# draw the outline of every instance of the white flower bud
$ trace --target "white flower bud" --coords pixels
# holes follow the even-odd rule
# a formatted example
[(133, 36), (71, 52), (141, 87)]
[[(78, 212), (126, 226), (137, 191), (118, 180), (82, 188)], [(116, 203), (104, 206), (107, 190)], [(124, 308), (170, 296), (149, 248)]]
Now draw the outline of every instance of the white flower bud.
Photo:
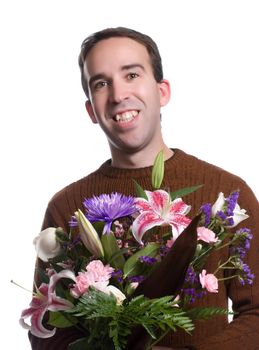
[(49, 258), (52, 258), (56, 256), (60, 253), (61, 249), (60, 243), (57, 241), (56, 236), (56, 228), (50, 227), (40, 232), (38, 236), (34, 238), (33, 242), (39, 258), (44, 261), (47, 262)]

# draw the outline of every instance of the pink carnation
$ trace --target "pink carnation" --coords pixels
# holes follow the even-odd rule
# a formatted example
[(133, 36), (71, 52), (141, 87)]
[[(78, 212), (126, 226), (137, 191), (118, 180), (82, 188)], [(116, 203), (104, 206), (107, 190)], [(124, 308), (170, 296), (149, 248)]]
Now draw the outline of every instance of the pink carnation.
[(86, 266), (86, 270), (93, 273), (95, 282), (103, 282), (109, 280), (111, 276), (111, 273), (115, 270), (109, 265), (103, 265), (102, 261), (98, 260), (93, 260)]
[(95, 280), (94, 279), (94, 274), (91, 272), (79, 272), (78, 276), (76, 276), (76, 282), (73, 288), (70, 289), (70, 291), (73, 297), (78, 298), (87, 292), (88, 292), (89, 287), (94, 284)]
[(202, 240), (208, 243), (213, 243), (218, 241), (218, 237), (216, 237), (214, 232), (211, 230), (205, 227), (198, 227), (197, 230), (198, 236), (198, 240)]
[(206, 271), (207, 270), (202, 270), (202, 273), (199, 274), (200, 284), (201, 282), (202, 287), (207, 289), (209, 292), (214, 293), (218, 293), (218, 279), (214, 276), (216, 275), (211, 274), (207, 274)]
[(87, 272), (79, 272), (77, 277), (76, 275), (76, 282), (73, 287), (70, 291), (73, 297), (78, 298), (82, 295), (88, 292), (89, 287), (92, 286), (96, 287), (98, 290), (103, 284), (103, 282), (108, 282), (104, 285), (107, 286), (112, 273), (114, 269), (108, 265), (104, 266), (102, 262), (99, 260), (92, 260), (86, 267)]

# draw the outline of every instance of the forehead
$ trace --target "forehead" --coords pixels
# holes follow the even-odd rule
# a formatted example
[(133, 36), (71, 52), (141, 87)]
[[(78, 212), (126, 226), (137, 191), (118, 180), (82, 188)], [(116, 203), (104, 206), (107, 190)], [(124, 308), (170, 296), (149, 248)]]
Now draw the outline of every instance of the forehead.
[(92, 76), (96, 74), (109, 74), (117, 70), (126, 65), (137, 64), (141, 64), (148, 70), (152, 70), (151, 64), (148, 52), (145, 46), (138, 42), (132, 39), (123, 37), (116, 38), (103, 39), (95, 45), (91, 50), (87, 56), (85, 61), (84, 68), (84, 72), (87, 78)]

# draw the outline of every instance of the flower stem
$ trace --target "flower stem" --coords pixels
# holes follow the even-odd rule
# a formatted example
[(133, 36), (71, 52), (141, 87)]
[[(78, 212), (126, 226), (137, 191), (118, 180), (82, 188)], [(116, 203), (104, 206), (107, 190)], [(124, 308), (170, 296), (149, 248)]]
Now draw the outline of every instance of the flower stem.
[(231, 276), (223, 278), (219, 278), (218, 281), (223, 281), (235, 278), (236, 277), (238, 277), (238, 275), (235, 275)]
[(34, 293), (30, 290), (22, 286), (15, 282), (16, 281), (11, 280), (10, 282), (15, 285), (28, 292), (31, 294), (35, 295), (37, 293)]

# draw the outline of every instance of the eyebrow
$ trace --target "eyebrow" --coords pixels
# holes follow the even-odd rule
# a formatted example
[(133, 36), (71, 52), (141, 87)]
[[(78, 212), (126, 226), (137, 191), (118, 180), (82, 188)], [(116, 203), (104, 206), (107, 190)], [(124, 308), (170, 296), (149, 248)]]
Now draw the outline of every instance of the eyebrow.
[(145, 71), (145, 69), (143, 65), (141, 64), (135, 63), (133, 64), (125, 65), (121, 67), (121, 70), (129, 70), (135, 68), (139, 68), (144, 71)]
[[(143, 65), (137, 63), (133, 63), (133, 64), (124, 65), (121, 67), (121, 71), (125, 71), (130, 70), (135, 68), (139, 68), (144, 71), (145, 71), (145, 69)], [(102, 79), (107, 79), (107, 78), (106, 74), (102, 73), (99, 73), (93, 76), (89, 79), (89, 86), (91, 87), (92, 84), (96, 81)]]

